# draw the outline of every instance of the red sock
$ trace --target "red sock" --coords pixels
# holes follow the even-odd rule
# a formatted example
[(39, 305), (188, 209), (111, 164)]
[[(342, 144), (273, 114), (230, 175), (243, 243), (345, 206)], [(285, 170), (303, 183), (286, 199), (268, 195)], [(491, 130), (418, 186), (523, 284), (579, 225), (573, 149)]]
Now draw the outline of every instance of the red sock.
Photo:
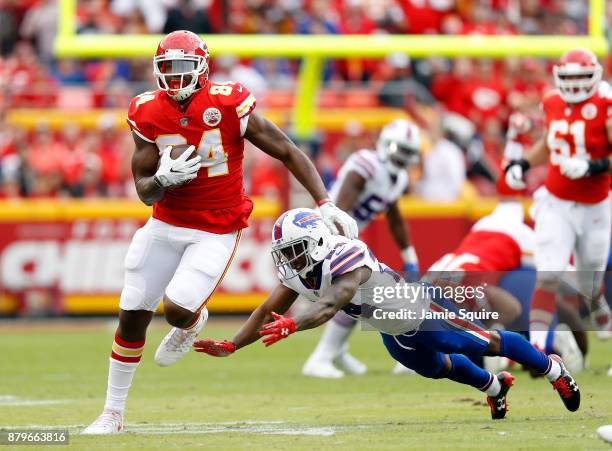
[(123, 340), (117, 335), (115, 335), (115, 339), (112, 348), (111, 357), (118, 361), (126, 363), (138, 363), (141, 359), (145, 342), (146, 341), (130, 342)]

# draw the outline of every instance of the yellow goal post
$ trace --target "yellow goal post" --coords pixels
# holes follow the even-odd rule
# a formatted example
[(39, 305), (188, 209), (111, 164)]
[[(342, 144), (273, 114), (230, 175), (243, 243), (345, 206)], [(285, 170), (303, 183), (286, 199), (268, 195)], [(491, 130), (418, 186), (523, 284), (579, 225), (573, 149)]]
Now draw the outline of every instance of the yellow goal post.
[[(212, 55), (234, 55), (240, 57), (272, 57), (301, 58), (303, 62), (300, 67), (292, 116), (294, 131), (298, 137), (309, 137), (315, 128), (317, 94), (320, 86), (323, 63), (326, 58), (381, 57), (402, 51), (414, 58), (437, 56), (454, 58), (459, 56), (501, 58), (510, 56), (535, 57), (557, 57), (571, 48), (581, 47), (590, 49), (600, 57), (608, 53), (608, 44), (604, 34), (605, 0), (589, 0), (588, 34), (580, 36), (505, 36), (393, 35), (234, 35), (214, 34), (203, 36), (209, 46)], [(59, 0), (59, 30), (55, 45), (56, 57), (99, 58), (135, 58), (152, 56), (162, 35), (114, 35), (108, 34), (82, 35), (76, 34), (76, 14), (77, 0)]]

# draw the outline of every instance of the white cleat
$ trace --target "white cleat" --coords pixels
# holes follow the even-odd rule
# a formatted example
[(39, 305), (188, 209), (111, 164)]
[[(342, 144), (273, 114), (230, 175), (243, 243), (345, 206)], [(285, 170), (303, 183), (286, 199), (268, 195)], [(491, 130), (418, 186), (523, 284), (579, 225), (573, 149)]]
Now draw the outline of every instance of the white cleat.
[(598, 428), (597, 431), (598, 434), (601, 439), (609, 443), (612, 443), (612, 425), (606, 425)]
[(596, 332), (596, 336), (598, 340), (603, 341), (610, 340), (608, 339), (612, 338), (612, 330), (599, 330), (597, 331)]
[(416, 375), (417, 373), (413, 370), (409, 368), (405, 367), (405, 366), (398, 362), (395, 366), (392, 371), (392, 374), (397, 375)]
[(83, 435), (107, 435), (120, 433), (123, 429), (123, 417), (121, 413), (115, 411), (105, 410), (98, 418), (81, 433)]
[(611, 377), (612, 377), (612, 364), (608, 370), (607, 375)]
[(333, 365), (332, 361), (325, 360), (311, 356), (304, 365), (302, 369), (302, 374), (306, 376), (312, 377), (332, 379), (338, 379), (342, 378), (346, 375), (343, 371), (339, 370)]
[(335, 363), (341, 368), (343, 369), (345, 373), (353, 375), (364, 375), (367, 371), (367, 366), (361, 362), (356, 358), (347, 352), (342, 352), (340, 356), (335, 359)]
[(577, 373), (583, 370), (585, 366), (584, 357), (578, 345), (570, 328), (565, 324), (559, 324), (555, 329), (553, 346), (560, 354), (566, 367), (570, 373)]
[(208, 318), (208, 311), (204, 307), (201, 312), (201, 320), (199, 325), (188, 331), (174, 327), (164, 338), (157, 349), (154, 358), (155, 362), (159, 365), (164, 367), (172, 365), (181, 359), (184, 355), (188, 353), (200, 332), (203, 328)]

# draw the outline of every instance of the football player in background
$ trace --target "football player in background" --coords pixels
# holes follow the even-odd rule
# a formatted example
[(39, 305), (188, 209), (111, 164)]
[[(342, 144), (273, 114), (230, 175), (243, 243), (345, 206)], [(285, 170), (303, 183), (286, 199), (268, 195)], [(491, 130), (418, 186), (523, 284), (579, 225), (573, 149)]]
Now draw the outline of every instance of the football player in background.
[[(610, 152), (612, 141), (612, 93), (608, 84), (601, 81), (602, 68), (594, 54), (587, 50), (576, 49), (563, 55), (553, 69), (556, 88), (545, 95), (543, 100), (546, 128), (545, 136), (537, 141), (522, 158), (511, 161), (506, 168), (506, 181), (511, 188), (519, 190), (525, 188), (524, 175), (530, 167), (549, 162), (545, 185), (534, 194), (534, 204), (531, 214), (535, 221), (536, 244), (535, 261), (537, 272), (537, 285), (532, 298), (530, 314), (530, 341), (544, 351), (555, 309), (561, 274), (568, 268), (572, 254), (578, 273), (581, 293), (590, 300), (592, 313), (600, 311), (605, 300), (602, 294), (602, 283), (610, 242)], [(607, 324), (598, 327), (609, 328), (610, 319), (608, 315)]]
[[(155, 352), (155, 362), (162, 366), (173, 365), (188, 351), (207, 320), (206, 304), (227, 271), (253, 206), (244, 191), (242, 164), (245, 138), (271, 156), (281, 161), (315, 199), (327, 227), (337, 234), (337, 224), (347, 236), (354, 237), (358, 233), (355, 221), (335, 206), (328, 198), (323, 184), (312, 162), (272, 123), (254, 113), (255, 99), (244, 85), (236, 83), (213, 83), (209, 81), (209, 53), (206, 45), (196, 34), (186, 31), (176, 31), (161, 39), (153, 62), (154, 72), (159, 90), (142, 93), (131, 101), (127, 117), (136, 147), (132, 160), (132, 170), (139, 198), (147, 205), (153, 205), (152, 218), (135, 233), (125, 258), (125, 280), (120, 301), (119, 324), (111, 351), (107, 393), (103, 412), (83, 433), (88, 434), (109, 434), (121, 431), (126, 400), (133, 377), (142, 355), (147, 328), (162, 298), (165, 318), (173, 327)], [(181, 145), (187, 148), (179, 157), (171, 158), (172, 147)]]
[[(523, 206), (520, 202), (502, 199), (491, 214), (485, 216), (475, 223), (456, 249), (437, 260), (429, 269), (425, 277), (429, 279), (438, 275), (443, 278), (448, 276), (459, 283), (471, 285), (481, 285), (486, 284), (488, 289), (496, 287), (504, 274), (532, 263), (534, 242), (533, 230), (523, 222)], [(484, 324), (491, 327), (499, 325), (508, 326), (521, 314), (521, 306), (517, 298), (504, 291), (495, 290), (494, 294), (481, 299), (480, 302), (465, 304), (466, 309), (476, 311), (482, 309), (499, 313), (499, 319)], [(460, 274), (461, 280), (457, 280)]]
[[(501, 355), (533, 369), (548, 379), (569, 411), (577, 411), (580, 403), (579, 388), (559, 356), (543, 354), (519, 334), (502, 330), (489, 332), (476, 323), (450, 314), (458, 312), (452, 300), (431, 290), (433, 285), (403, 282), (403, 288), (414, 288), (413, 296), (403, 294), (401, 277), (377, 259), (365, 244), (358, 240), (332, 236), (316, 211), (308, 209), (294, 209), (283, 214), (275, 223), (272, 234), (272, 255), (278, 270), (279, 283), (264, 303), (255, 310), (230, 342), (205, 339), (194, 342), (196, 351), (219, 357), (227, 356), (263, 337), (265, 346), (269, 346), (297, 331), (314, 328), (330, 320), (341, 309), (380, 332), (385, 346), (392, 357), (403, 365), (428, 378), (445, 378), (474, 387), (486, 393), (493, 420), (504, 418), (507, 410), (506, 396), (513, 383), (513, 376), (506, 371), (496, 375), (476, 366), (467, 356)], [(282, 316), (294, 302), (299, 294), (313, 302), (294, 317)], [(391, 295), (376, 299), (376, 293), (391, 290)]]
[[(400, 250), (404, 265), (404, 271), (416, 279), (418, 264), (416, 252), (410, 241), (407, 224), (402, 217), (397, 201), (407, 191), (409, 183), (407, 167), (418, 163), (420, 159), (421, 142), (419, 128), (407, 120), (395, 120), (382, 128), (375, 150), (362, 149), (352, 154), (343, 165), (330, 192), (331, 198), (339, 208), (347, 212), (356, 219), (360, 231), (366, 228), (377, 215), (384, 212), (393, 238)], [(348, 339), (356, 323), (355, 319), (340, 311), (333, 320), (328, 322), (316, 347), (304, 365), (302, 371), (303, 375), (325, 378), (342, 378), (346, 372), (350, 374), (365, 374), (367, 367), (348, 352)]]
[[(477, 221), (457, 248), (451, 253), (445, 255), (430, 267), (424, 279), (447, 278), (468, 286), (485, 286), (486, 296), (482, 298), (469, 300), (461, 306), (476, 312), (484, 310), (499, 313), (499, 318), (483, 322), (488, 329), (505, 329), (523, 333), (527, 336), (530, 302), (534, 286), (534, 274), (533, 257), (535, 246), (535, 231), (524, 223), (523, 205), (515, 200), (503, 196), (493, 212)], [(571, 308), (562, 310), (561, 320), (567, 321), (570, 315), (572, 327), (555, 322), (551, 323), (551, 331), (544, 349), (549, 354), (560, 354), (567, 366), (573, 373), (582, 370), (585, 358), (571, 330), (581, 331), (579, 315)], [(507, 359), (496, 357), (485, 357), (482, 363), (488, 371), (497, 372), (506, 369), (510, 363)], [(563, 278), (565, 291), (569, 288), (565, 283), (568, 277)], [(574, 295), (573, 289), (569, 292)]]

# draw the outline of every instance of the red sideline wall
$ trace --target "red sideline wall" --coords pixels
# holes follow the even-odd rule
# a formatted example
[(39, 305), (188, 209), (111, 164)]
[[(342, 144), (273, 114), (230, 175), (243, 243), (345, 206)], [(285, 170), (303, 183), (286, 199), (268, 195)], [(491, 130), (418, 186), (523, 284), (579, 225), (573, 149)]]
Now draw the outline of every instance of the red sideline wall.
[[(69, 201), (30, 200), (16, 202), (0, 201), (0, 315), (18, 313), (23, 314), (52, 313), (89, 314), (116, 313), (118, 306), (118, 296), (123, 282), (123, 260), (130, 240), (135, 230), (147, 220), (151, 210), (136, 201), (101, 200), (97, 201)], [(221, 287), (209, 303), (209, 310), (216, 312), (250, 312), (264, 299), (265, 295), (277, 281), (269, 252), (269, 238), (272, 223), (280, 213), (280, 206), (273, 202), (256, 199), (250, 227), (243, 235), (237, 254)], [(404, 199), (399, 206), (410, 224), (411, 235), (419, 257), (421, 269), (425, 269), (438, 258), (458, 244), (474, 220), (490, 211), (494, 205), (493, 201), (464, 201), (451, 204), (429, 204), (413, 199)], [(379, 217), (362, 236), (380, 260), (397, 269), (401, 269), (401, 261), (398, 250), (392, 240), (385, 219)]]

